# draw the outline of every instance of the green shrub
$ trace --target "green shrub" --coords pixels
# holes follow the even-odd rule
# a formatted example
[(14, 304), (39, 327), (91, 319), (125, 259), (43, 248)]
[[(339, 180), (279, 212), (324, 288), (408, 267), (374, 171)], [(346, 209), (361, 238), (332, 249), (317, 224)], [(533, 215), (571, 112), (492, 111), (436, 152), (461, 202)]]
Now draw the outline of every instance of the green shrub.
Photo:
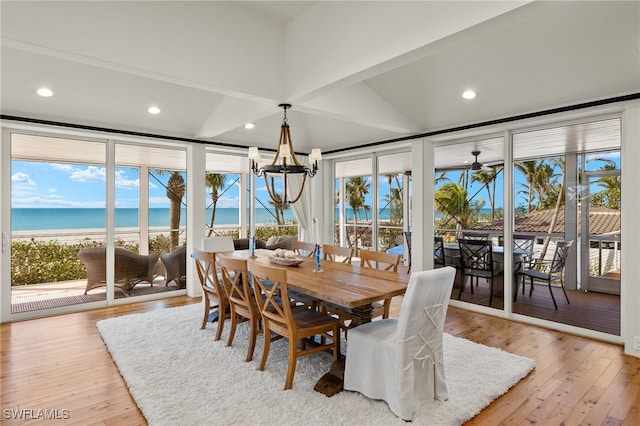
[(11, 274), (12, 286), (21, 285), (71, 280), (86, 278), (86, 270), (83, 263), (78, 257), (78, 253), (82, 248), (102, 246), (102, 244), (95, 241), (84, 241), (80, 243), (72, 244), (61, 243), (55, 240), (49, 241), (32, 241), (13, 241), (11, 245)]

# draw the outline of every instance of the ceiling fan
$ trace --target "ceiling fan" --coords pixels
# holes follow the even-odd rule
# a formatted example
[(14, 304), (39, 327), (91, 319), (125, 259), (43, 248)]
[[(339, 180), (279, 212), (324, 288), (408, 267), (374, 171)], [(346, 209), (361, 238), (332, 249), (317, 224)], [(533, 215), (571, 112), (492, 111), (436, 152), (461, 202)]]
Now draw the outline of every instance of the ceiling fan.
[(469, 170), (476, 171), (482, 170), (486, 171), (490, 171), (493, 169), (492, 168), (483, 164), (478, 162), (478, 156), (479, 156), (481, 152), (479, 151), (472, 151), (472, 156), (473, 154), (475, 158), (473, 163), (471, 165)]

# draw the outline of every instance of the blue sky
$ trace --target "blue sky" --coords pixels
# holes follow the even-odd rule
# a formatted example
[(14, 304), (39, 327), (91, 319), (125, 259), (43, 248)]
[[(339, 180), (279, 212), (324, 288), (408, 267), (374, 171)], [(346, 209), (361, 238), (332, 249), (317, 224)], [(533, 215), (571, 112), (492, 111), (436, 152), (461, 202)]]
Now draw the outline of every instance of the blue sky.
[[(100, 166), (24, 161), (12, 161), (12, 207), (17, 208), (39, 207), (44, 208), (100, 208), (105, 206), (105, 168)], [(139, 179), (138, 170), (134, 168), (116, 168), (116, 206), (134, 208), (138, 207), (139, 189)], [(169, 203), (165, 189), (160, 182), (165, 184), (169, 178), (169, 174), (157, 176), (159, 182), (150, 177), (149, 194), (151, 207), (168, 207)], [(234, 184), (219, 200), (218, 207), (237, 207), (239, 203), (239, 184)], [(256, 178), (256, 195), (269, 208), (268, 197), (263, 178)], [(380, 177), (379, 186), (382, 197), (390, 191), (386, 177)], [(618, 166), (620, 162), (619, 154), (597, 156), (612, 159)], [(604, 163), (599, 161), (591, 161), (588, 169), (599, 169)], [(503, 206), (502, 192), (497, 190), (496, 207)], [(486, 190), (481, 190), (477, 196), (486, 200), (485, 208), (489, 208)], [(469, 194), (474, 195), (480, 187), (477, 183), (470, 186)], [(452, 172), (447, 175), (452, 181), (457, 182), (459, 172)], [(234, 181), (237, 175), (229, 175), (226, 182), (228, 186)], [(517, 206), (524, 202), (523, 196), (517, 196), (515, 204)], [(502, 185), (502, 173), (497, 183), (499, 189)], [(366, 203), (371, 204), (371, 192)], [(523, 179), (516, 174), (516, 182)], [(207, 194), (207, 206), (210, 202), (210, 198)], [(277, 190), (282, 191), (281, 185)], [(522, 189), (518, 186), (516, 190)]]
[[(12, 208), (102, 208), (106, 205), (105, 181), (106, 167), (90, 165), (70, 164), (24, 161), (12, 161)], [(138, 208), (140, 182), (138, 170), (134, 168), (116, 168), (116, 208)], [(149, 177), (149, 206), (153, 208), (169, 208), (165, 186), (169, 178), (169, 174), (158, 175), (154, 173), (155, 178)], [(238, 175), (228, 175), (226, 183), (230, 187), (221, 197), (218, 202), (219, 207), (230, 207), (237, 208), (239, 204), (239, 183), (233, 184)], [(269, 208), (268, 196), (263, 178), (256, 178), (256, 192), (258, 197)], [(207, 193), (207, 206), (212, 201)], [(281, 185), (276, 188), (282, 191)]]

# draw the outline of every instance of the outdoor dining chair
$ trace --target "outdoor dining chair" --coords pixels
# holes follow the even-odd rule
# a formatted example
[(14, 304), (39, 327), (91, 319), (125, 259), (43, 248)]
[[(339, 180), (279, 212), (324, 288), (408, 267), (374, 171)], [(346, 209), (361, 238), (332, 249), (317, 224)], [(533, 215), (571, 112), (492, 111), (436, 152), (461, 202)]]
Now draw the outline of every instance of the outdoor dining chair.
[(533, 284), (534, 280), (543, 281), (547, 283), (555, 309), (559, 309), (553, 293), (551, 284), (558, 281), (563, 292), (568, 304), (571, 304), (565, 289), (563, 276), (567, 257), (574, 241), (557, 241), (553, 259), (549, 261), (543, 260), (536, 261), (531, 267), (526, 269), (519, 274), (524, 277), (528, 277), (530, 282), (530, 296), (532, 295), (534, 287)]
[(434, 236), (434, 247), (433, 245), (434, 252), (434, 268), (441, 268), (446, 266), (444, 246), (444, 240), (442, 236)]
[[(514, 252), (514, 257), (517, 253), (517, 259), (514, 264), (514, 272), (517, 278), (523, 270), (531, 269), (534, 252), (534, 244), (535, 238), (533, 235), (517, 234), (512, 234), (512, 241)], [(499, 234), (498, 241), (498, 246), (504, 246), (504, 236)], [(516, 277), (516, 287), (514, 293), (514, 301), (517, 301), (517, 293), (519, 282)], [(525, 280), (523, 275), (522, 278), (522, 293), (525, 294)]]
[(470, 277), (470, 290), (473, 295), (473, 278), (475, 277), (478, 282), (480, 277), (489, 282), (489, 306), (492, 305), (494, 278), (501, 274), (500, 268), (495, 265), (493, 258), (492, 243), (488, 240), (481, 240), (460, 238), (458, 241), (460, 251), (462, 272), (463, 278), (458, 295), (459, 300), (466, 284), (466, 277)]

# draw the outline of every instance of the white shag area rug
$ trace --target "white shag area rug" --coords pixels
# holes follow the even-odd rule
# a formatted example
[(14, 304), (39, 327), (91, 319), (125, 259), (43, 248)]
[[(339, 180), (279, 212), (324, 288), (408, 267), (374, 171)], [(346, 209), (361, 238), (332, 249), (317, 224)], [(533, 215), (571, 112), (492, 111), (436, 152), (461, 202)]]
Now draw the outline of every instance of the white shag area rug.
[[(200, 329), (203, 306), (197, 304), (125, 316), (99, 321), (97, 327), (140, 409), (151, 426), (224, 424), (246, 425), (309, 424), (338, 425), (346, 424), (371, 425), (406, 424), (392, 414), (385, 402), (368, 399), (356, 392), (343, 391), (330, 398), (313, 390), (315, 384), (329, 369), (332, 359), (322, 353), (299, 358), (292, 390), (284, 391), (287, 362), (287, 343), (284, 339), (272, 344), (265, 371), (257, 370), (262, 354), (262, 337), (259, 336), (253, 361), (245, 362), (248, 339), (246, 322), (239, 325), (232, 348), (226, 346), (230, 321), (225, 324), (222, 341), (214, 342), (217, 323), (209, 323), (204, 331)], [(450, 398), (445, 402), (434, 401), (421, 407), (414, 415), (413, 425), (459, 425), (470, 419), (529, 373), (535, 366), (534, 360), (444, 334), (445, 371)]]

